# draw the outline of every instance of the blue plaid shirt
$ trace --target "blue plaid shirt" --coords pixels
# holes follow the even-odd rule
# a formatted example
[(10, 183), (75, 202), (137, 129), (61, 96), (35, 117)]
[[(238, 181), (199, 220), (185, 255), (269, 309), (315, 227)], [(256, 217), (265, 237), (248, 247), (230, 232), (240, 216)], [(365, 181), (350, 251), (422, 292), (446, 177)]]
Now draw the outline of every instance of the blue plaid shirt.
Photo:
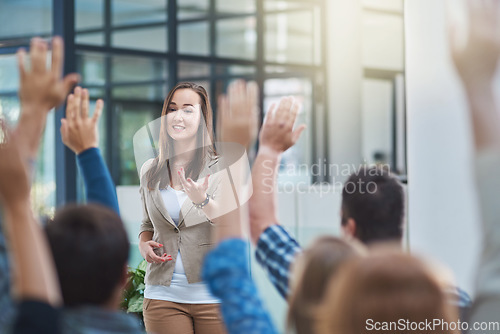
[(280, 225), (272, 225), (265, 230), (261, 235), (258, 241), (256, 249), (256, 258), (258, 262), (268, 274), (271, 281), (277, 289), (283, 298), (287, 299), (289, 292), (289, 287), (290, 267), (296, 256), (302, 249), (296, 240)]
[[(256, 250), (256, 258), (258, 262), (265, 270), (268, 274), (271, 281), (275, 286), (283, 298), (287, 299), (289, 291), (290, 266), (296, 257), (302, 250), (297, 241), (280, 225), (272, 225), (265, 230), (259, 238)], [(458, 287), (453, 286), (446, 289), (446, 293), (451, 303), (459, 308), (462, 319), (471, 305), (471, 298), (467, 293)]]
[(250, 273), (247, 253), (248, 243), (240, 239), (229, 239), (222, 242), (214, 249), (207, 254), (204, 261), (202, 269), (202, 278), (207, 283), (212, 294), (221, 299), (221, 311), (227, 330), (229, 334), (271, 334), (278, 333), (264, 307), (254, 282), (251, 277)]

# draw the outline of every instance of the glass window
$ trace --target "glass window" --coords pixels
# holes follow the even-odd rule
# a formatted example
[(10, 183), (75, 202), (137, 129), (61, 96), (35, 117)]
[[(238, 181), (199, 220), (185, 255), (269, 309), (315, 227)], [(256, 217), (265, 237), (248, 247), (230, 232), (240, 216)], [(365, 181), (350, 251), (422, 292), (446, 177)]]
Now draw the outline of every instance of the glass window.
[(4, 96), (0, 95), (0, 119), (5, 119), (10, 126), (16, 125), (20, 114), (20, 104), (18, 99), (17, 94), (14, 94), (9, 96)]
[(177, 2), (177, 17), (179, 20), (196, 18), (203, 17), (208, 15), (209, 4), (209, 0), (182, 0)]
[(112, 58), (111, 70), (113, 82), (125, 82), (142, 81), (164, 79), (167, 77), (166, 66), (165, 60), (161, 59), (144, 58), (136, 57), (126, 57), (116, 56)]
[(88, 29), (103, 28), (104, 26), (104, 17), (103, 13), (104, 9), (104, 4), (103, 0), (75, 0), (75, 28), (77, 32), (80, 30)]
[(276, 11), (291, 10), (289, 9), (295, 10), (301, 8), (305, 8), (309, 7), (307, 3), (302, 3), (298, 1), (276, 0), (265, 0), (264, 3), (264, 10), (267, 11)]
[(256, 28), (256, 21), (254, 16), (250, 16), (245, 18), (229, 19), (221, 19), (216, 22), (217, 39), (216, 52), (217, 56), (221, 57), (234, 58), (253, 60), (256, 58), (256, 45), (257, 41)]
[(17, 60), (16, 55), (12, 54), (6, 55), (0, 55), (0, 92), (17, 92), (19, 85), (19, 76), (17, 64)]
[(161, 104), (132, 104), (118, 103), (115, 108), (116, 112), (119, 116), (119, 139), (120, 169), (120, 178), (118, 184), (121, 185), (139, 185), (139, 180), (135, 157), (134, 158), (133, 138), (135, 134), (141, 127), (154, 120), (161, 111)]
[(167, 0), (143, 0), (139, 1), (131, 0), (112, 0), (112, 26), (124, 25), (139, 24), (164, 21), (166, 22), (167, 18)]
[(119, 87), (113, 88), (112, 93), (112, 97), (115, 99), (128, 100), (151, 101), (159, 101), (163, 102), (165, 89), (165, 85), (130, 85)]
[(24, 0), (22, 1), (0, 1), (0, 21), (2, 26), (0, 30), (0, 38), (11, 39), (20, 36), (48, 36), (52, 35), (52, 0)]
[(235, 14), (244, 13), (254, 13), (256, 10), (256, 5), (255, 0), (241, 0), (237, 1), (231, 0), (216, 0), (216, 11), (220, 13), (237, 13)]
[(179, 24), (178, 29), (178, 51), (180, 54), (203, 55), (209, 55), (209, 26), (208, 22), (198, 22), (194, 23), (183, 23)]
[(210, 76), (210, 64), (206, 63), (187, 61), (178, 61), (178, 73), (179, 79), (197, 78)]
[(266, 53), (265, 57), (267, 61), (282, 63), (319, 64), (321, 59), (319, 16), (318, 8), (315, 7), (310, 10), (278, 13), (276, 14), (268, 14), (266, 17), (266, 28), (265, 43)]
[(167, 30), (166, 26), (158, 26), (160, 27), (130, 29), (114, 31), (112, 34), (112, 46), (121, 48), (165, 52), (167, 51)]
[(77, 72), (80, 73), (83, 86), (84, 85), (105, 85), (105, 57), (103, 54), (95, 53), (81, 53), (77, 55)]
[(255, 74), (256, 70), (256, 66), (238, 65), (224, 64), (220, 64), (216, 66), (216, 74), (222, 76), (226, 75), (231, 76), (246, 75), (250, 75)]
[(100, 46), (104, 46), (105, 42), (104, 35), (104, 33), (100, 32), (96, 33), (81, 33), (76, 35), (75, 39), (75, 43), (78, 44), (95, 45)]
[(288, 78), (286, 79), (269, 79), (265, 81), (264, 90), (264, 114), (266, 114), (273, 103), (279, 103), (282, 97), (287, 96), (294, 96), (296, 100), (302, 103), (302, 107), (297, 118), (296, 125), (306, 124), (309, 130), (303, 132), (298, 142), (291, 148), (284, 153), (280, 169), (278, 181), (283, 182), (303, 182), (310, 185), (312, 175), (310, 175), (309, 168), (311, 164), (312, 148), (312, 110), (313, 106), (312, 95), (312, 84), (310, 80), (299, 78)]

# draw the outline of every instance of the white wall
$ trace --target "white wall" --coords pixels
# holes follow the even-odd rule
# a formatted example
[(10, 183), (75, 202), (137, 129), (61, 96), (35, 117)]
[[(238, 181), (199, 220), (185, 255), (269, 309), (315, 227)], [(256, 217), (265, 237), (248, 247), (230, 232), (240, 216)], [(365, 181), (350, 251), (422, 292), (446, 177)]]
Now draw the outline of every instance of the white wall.
[[(407, 115), (409, 207), (409, 238), (411, 250), (432, 255), (451, 267), (457, 278), (459, 285), (468, 291), (472, 291), (478, 245), (478, 210), (476, 205), (471, 166), (471, 136), (465, 107), (466, 103), (458, 80), (454, 72), (448, 52), (446, 29), (446, 7), (444, 1), (426, 0), (406, 0), (406, 23)], [(459, 6), (459, 2), (450, 2), (451, 6)]]

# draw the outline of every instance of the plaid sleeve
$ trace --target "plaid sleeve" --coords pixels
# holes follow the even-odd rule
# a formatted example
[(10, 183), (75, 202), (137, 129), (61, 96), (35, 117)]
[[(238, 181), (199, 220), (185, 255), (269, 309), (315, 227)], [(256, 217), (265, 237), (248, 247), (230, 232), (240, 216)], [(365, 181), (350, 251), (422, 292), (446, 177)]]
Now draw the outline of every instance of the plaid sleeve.
[(258, 241), (256, 251), (256, 258), (258, 262), (268, 274), (271, 281), (275, 286), (283, 298), (287, 299), (289, 292), (289, 288), (290, 266), (296, 255), (302, 251), (300, 246), (296, 240), (280, 225), (272, 225), (265, 230), (261, 235)]

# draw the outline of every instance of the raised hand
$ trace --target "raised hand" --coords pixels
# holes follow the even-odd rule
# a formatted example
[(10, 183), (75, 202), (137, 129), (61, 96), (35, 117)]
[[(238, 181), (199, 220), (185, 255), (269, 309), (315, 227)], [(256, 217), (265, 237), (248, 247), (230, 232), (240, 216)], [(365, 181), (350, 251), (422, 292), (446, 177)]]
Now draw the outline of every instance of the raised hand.
[(297, 129), (293, 130), (294, 125), (297, 117), (298, 112), (301, 106), (293, 97), (286, 97), (281, 100), (278, 106), (274, 104), (270, 107), (263, 124), (260, 134), (260, 148), (267, 148), (280, 153), (285, 151), (297, 142), (302, 132), (307, 127), (304, 125), (300, 125)]
[(92, 147), (98, 147), (99, 142), (98, 129), (98, 122), (102, 112), (103, 102), (100, 98), (97, 102), (94, 113), (92, 117), (89, 117), (89, 94), (87, 89), (81, 89), (81, 87), (76, 87), (74, 93), (69, 95), (67, 101), (66, 116), (67, 117), (61, 120), (61, 134), (63, 143), (71, 149), (76, 155)]
[(163, 245), (151, 240), (147, 241), (141, 241), (139, 244), (139, 249), (141, 254), (145, 260), (149, 263), (163, 263), (167, 261), (171, 261), (172, 260), (171, 256), (165, 253), (161, 256), (159, 256), (155, 253), (154, 249), (155, 249), (163, 247)]
[(496, 0), (468, 0), (469, 26), (468, 36), (466, 45), (462, 47), (457, 41), (457, 31), (456, 27), (450, 27), (450, 38), (451, 54), (454, 62), (459, 74), (467, 87), (474, 85), (481, 85), (492, 82), (497, 67), (500, 54), (500, 23), (499, 14), (500, 2)]
[(246, 149), (253, 143), (257, 135), (258, 127), (259, 110), (258, 105), (258, 85), (254, 82), (245, 83), (243, 80), (237, 80), (229, 85), (227, 95), (219, 95), (218, 106), (218, 140), (222, 142), (232, 142), (242, 144)]
[(208, 188), (208, 182), (210, 175), (206, 176), (203, 182), (195, 182), (190, 178), (186, 179), (185, 175), (185, 171), (182, 167), (178, 172), (178, 174), (181, 184), (183, 187), (185, 192), (189, 198), (193, 203), (199, 204), (205, 201), (207, 196), (206, 192)]
[(20, 76), (20, 83), (19, 96), (24, 113), (27, 107), (46, 112), (62, 103), (71, 89), (79, 81), (79, 75), (75, 73), (69, 74), (61, 79), (63, 70), (64, 56), (64, 51), (63, 40), (59, 37), (54, 37), (52, 41), (52, 64), (50, 69), (47, 69), (46, 63), (48, 47), (47, 43), (43, 40), (39, 38), (33, 38), (31, 42), (30, 51), (30, 55), (31, 69), (28, 71), (25, 67), (25, 60), (26, 52), (22, 49), (17, 52)]

